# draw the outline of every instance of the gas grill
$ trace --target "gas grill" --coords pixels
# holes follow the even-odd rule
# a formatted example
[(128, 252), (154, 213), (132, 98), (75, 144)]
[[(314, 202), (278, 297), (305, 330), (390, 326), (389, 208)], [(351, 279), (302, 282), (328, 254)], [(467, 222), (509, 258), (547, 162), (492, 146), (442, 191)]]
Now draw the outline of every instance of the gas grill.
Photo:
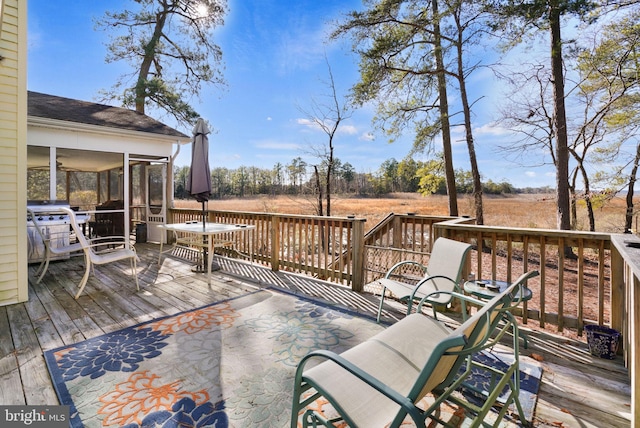
[[(65, 213), (60, 210), (61, 207), (71, 208), (67, 201), (28, 201), (27, 208), (33, 212), (37, 222), (43, 231), (45, 236), (51, 239), (51, 247), (57, 247), (68, 246), (71, 241), (71, 220), (68, 214)], [(36, 230), (30, 215), (27, 216), (28, 246), (28, 263), (42, 262), (45, 254), (45, 247), (41, 237)], [(79, 214), (76, 217), (77, 222), (81, 224), (89, 220), (89, 214)], [(68, 259), (70, 254), (62, 254), (51, 258), (50, 260)]]

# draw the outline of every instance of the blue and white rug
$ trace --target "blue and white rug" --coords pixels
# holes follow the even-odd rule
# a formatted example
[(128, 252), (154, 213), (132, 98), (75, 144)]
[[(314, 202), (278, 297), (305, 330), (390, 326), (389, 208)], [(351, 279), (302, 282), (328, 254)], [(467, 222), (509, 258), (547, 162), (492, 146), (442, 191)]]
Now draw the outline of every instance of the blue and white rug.
[(350, 312), (326, 306), (313, 301), (272, 290), (262, 290), (241, 297), (220, 302), (194, 310), (148, 322), (57, 349), (45, 352), (46, 361), (61, 404), (71, 405), (71, 427), (173, 427), (178, 426), (211, 427), (285, 427), (289, 424), (292, 401), (293, 379), (298, 361), (311, 350), (328, 349), (339, 353), (373, 336), (384, 328), (373, 321)]
[(370, 320), (279, 292), (260, 291), (188, 312), (131, 327), (44, 353), (61, 404), (71, 405), (71, 423), (73, 427), (96, 427), (183, 426), (267, 426), (282, 427), (288, 424), (291, 410), (293, 378), (298, 361), (312, 349), (330, 349), (341, 352), (374, 335), (383, 328)]

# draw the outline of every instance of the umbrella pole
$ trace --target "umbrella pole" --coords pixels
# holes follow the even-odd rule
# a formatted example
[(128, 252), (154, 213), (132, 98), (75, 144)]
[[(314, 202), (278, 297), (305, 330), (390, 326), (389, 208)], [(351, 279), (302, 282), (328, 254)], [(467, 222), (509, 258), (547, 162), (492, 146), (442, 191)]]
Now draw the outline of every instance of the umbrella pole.
[[(203, 234), (203, 266), (202, 268), (203, 272), (206, 272), (208, 268), (208, 259), (207, 244), (206, 239), (207, 241), (207, 236)], [(202, 213), (203, 233), (206, 229), (206, 217), (205, 206), (205, 202), (203, 199), (202, 204)]]

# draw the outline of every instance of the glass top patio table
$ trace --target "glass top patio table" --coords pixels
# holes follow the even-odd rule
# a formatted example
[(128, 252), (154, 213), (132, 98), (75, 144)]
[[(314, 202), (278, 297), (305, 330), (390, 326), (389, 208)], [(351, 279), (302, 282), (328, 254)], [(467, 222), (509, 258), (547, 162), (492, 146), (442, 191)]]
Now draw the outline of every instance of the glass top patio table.
[[(201, 245), (206, 251), (204, 258), (207, 270), (207, 280), (210, 287), (211, 284), (212, 257), (214, 245), (214, 241), (213, 237), (216, 235), (230, 233), (252, 231), (255, 229), (255, 225), (241, 224), (230, 224), (209, 222), (205, 223), (194, 221), (180, 223), (175, 223), (159, 225), (159, 227), (165, 230), (190, 234), (206, 237)], [(160, 252), (158, 262), (159, 266), (162, 257), (164, 240), (160, 241)], [(178, 243), (177, 238), (173, 247)]]
[[(488, 300), (491, 299), (499, 294), (512, 284), (506, 281), (477, 279), (477, 280), (466, 281), (464, 285), (464, 291), (479, 298)], [(527, 286), (522, 286), (520, 290), (516, 293), (515, 300), (529, 301), (532, 297), (532, 292)], [(522, 298), (520, 295), (521, 289), (523, 293)]]
[(226, 233), (256, 229), (254, 225), (238, 224), (210, 223), (205, 223), (204, 228), (202, 222), (197, 222), (193, 222), (177, 223), (160, 225), (161, 228), (168, 230), (180, 232), (208, 235), (212, 235)]

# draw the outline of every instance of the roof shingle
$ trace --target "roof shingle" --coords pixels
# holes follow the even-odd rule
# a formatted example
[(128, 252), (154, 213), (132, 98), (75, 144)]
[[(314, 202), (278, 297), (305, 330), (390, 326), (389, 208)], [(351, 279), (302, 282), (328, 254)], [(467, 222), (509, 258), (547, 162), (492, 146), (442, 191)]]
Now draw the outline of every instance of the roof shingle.
[(148, 116), (133, 110), (101, 104), (28, 91), (28, 116), (52, 119), (127, 130), (151, 133), (182, 138), (189, 138), (184, 134)]

